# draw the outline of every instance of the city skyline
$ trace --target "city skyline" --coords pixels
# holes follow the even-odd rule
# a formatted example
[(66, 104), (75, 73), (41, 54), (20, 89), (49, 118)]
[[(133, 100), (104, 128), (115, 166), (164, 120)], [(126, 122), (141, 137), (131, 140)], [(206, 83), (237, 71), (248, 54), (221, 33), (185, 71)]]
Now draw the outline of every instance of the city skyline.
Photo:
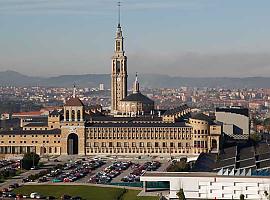
[[(171, 0), (166, 2), (158, 0), (145, 2), (140, 0), (136, 1), (123, 1), (122, 22), (130, 72), (151, 73), (193, 77), (225, 77), (270, 76), (269, 67), (270, 63), (267, 36), (270, 32), (263, 22), (270, 18), (266, 9), (270, 3), (263, 0), (260, 4), (250, 1), (236, 1), (216, 2), (209, 0), (179, 1)], [(36, 1), (29, 0), (25, 1), (17, 0), (8, 1), (0, 0), (0, 24), (2, 25), (0, 43), (0, 71), (13, 70), (29, 75), (46, 76), (70, 74), (110, 73), (110, 58), (113, 54), (113, 38), (117, 24), (116, 1), (103, 0), (79, 1), (70, 0), (66, 1), (58, 0), (53, 2), (48, 0)]]

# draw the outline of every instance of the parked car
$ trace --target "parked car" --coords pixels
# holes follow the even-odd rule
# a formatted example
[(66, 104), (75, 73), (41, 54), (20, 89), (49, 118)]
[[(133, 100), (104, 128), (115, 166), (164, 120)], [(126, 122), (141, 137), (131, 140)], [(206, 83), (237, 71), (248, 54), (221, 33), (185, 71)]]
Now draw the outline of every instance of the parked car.
[(30, 194), (30, 198), (32, 199), (36, 199), (36, 196), (39, 195), (38, 193), (34, 192)]
[(72, 196), (68, 195), (65, 194), (61, 196), (61, 199), (64, 200), (70, 200), (72, 198), (70, 197)]

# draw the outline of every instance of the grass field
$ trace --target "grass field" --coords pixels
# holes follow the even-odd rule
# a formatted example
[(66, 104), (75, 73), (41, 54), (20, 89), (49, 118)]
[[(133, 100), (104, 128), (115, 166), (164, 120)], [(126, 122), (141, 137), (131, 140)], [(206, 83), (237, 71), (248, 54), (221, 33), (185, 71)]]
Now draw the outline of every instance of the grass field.
[[(124, 191), (124, 189), (118, 188), (106, 188), (91, 186), (81, 186), (75, 185), (77, 186), (63, 185), (28, 185), (19, 188), (13, 191), (17, 194), (29, 195), (30, 193), (35, 192), (39, 193), (45, 196), (53, 196), (57, 198), (59, 198), (64, 194), (66, 194), (72, 196), (79, 196), (83, 198), (83, 199), (92, 200), (118, 200), (122, 195)], [(158, 200), (158, 197), (137, 197), (137, 194), (140, 192), (136, 190), (127, 190), (127, 192), (123, 194), (122, 200)]]

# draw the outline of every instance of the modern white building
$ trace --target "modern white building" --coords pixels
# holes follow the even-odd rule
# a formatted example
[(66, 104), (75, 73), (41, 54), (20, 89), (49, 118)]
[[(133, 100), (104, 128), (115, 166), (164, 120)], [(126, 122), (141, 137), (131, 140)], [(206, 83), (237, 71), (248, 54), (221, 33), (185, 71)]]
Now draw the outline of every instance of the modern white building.
[[(147, 195), (147, 192), (154, 191), (161, 189), (160, 187), (154, 188), (153, 185), (168, 185), (169, 194), (165, 197), (170, 200), (174, 200), (178, 199), (177, 192), (182, 188), (187, 199), (239, 199), (241, 194), (245, 195), (245, 199), (252, 200), (264, 200), (269, 199), (270, 187), (270, 176), (254, 176), (248, 175), (250, 172), (246, 174), (232, 175), (227, 171), (228, 175), (219, 175), (219, 173), (201, 172), (148, 172), (139, 179), (143, 182), (145, 194)], [(148, 188), (151, 184), (152, 188)]]

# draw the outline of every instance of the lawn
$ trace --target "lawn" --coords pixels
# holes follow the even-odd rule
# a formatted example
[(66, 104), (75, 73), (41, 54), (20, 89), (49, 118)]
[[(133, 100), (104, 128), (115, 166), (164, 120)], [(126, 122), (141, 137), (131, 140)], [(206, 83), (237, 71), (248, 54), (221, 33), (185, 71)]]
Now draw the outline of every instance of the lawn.
[[(64, 194), (66, 194), (72, 196), (79, 196), (87, 200), (116, 200), (120, 198), (123, 193), (125, 189), (117, 188), (106, 188), (91, 186), (81, 186), (75, 185), (77, 186), (63, 185), (27, 185), (14, 190), (15, 193), (19, 194), (28, 195), (33, 192), (36, 192), (41, 194), (45, 196), (53, 196), (59, 198)], [(122, 199), (123, 200), (156, 200), (159, 198), (155, 197), (137, 197), (138, 192), (140, 191), (132, 190), (128, 190), (124, 195)]]
[(124, 194), (123, 199), (124, 200), (157, 200), (160, 198), (156, 197), (138, 197), (137, 194), (141, 191), (135, 190), (129, 190)]

